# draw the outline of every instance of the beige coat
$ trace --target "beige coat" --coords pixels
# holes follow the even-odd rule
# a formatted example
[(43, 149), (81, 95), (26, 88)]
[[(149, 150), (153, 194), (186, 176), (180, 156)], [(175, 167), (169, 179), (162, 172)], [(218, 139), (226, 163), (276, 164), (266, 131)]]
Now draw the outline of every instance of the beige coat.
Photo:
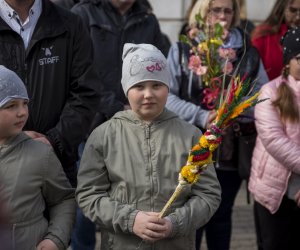
[[(74, 190), (71, 186), (64, 173), (62, 168), (51, 147), (40, 142), (35, 141), (22, 133), (11, 140), (7, 146), (0, 146), (0, 165), (1, 187), (1, 193), (4, 197), (10, 213), (10, 226), (13, 249), (18, 250), (33, 250), (40, 241), (44, 239), (50, 239), (56, 243), (60, 250), (67, 248), (75, 217), (75, 209)], [(43, 216), (46, 208), (49, 215), (49, 221)]]
[(198, 142), (201, 132), (195, 127), (180, 119), (172, 112), (165, 110), (151, 125), (145, 125), (135, 117), (133, 111), (125, 111), (117, 113), (112, 119), (95, 129), (87, 141), (79, 169), (77, 195), (78, 202), (84, 213), (101, 227), (101, 250), (129, 250), (138, 249), (143, 250), (147, 249), (158, 250), (162, 249), (183, 250), (191, 250), (195, 248), (195, 233), (196, 229), (208, 222), (220, 204), (220, 187), (213, 166), (206, 169), (197, 184), (187, 188), (175, 202), (168, 213), (173, 225), (173, 233), (171, 238), (159, 241), (153, 244), (147, 244), (133, 233), (133, 223), (138, 210), (159, 212), (173, 193), (178, 182), (178, 173), (187, 160), (188, 153), (192, 146)]

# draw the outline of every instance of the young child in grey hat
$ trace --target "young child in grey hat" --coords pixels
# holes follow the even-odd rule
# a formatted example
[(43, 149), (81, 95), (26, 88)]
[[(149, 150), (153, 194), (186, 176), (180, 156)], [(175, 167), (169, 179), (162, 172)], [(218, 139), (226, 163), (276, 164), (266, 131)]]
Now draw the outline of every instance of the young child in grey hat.
[(78, 204), (86, 216), (101, 227), (101, 250), (164, 249), (195, 249), (195, 231), (209, 220), (216, 210), (220, 202), (220, 187), (213, 167), (208, 167), (196, 184), (189, 186), (174, 203), (166, 217), (159, 219), (158, 214), (170, 197), (178, 183), (178, 175), (181, 168), (186, 162), (189, 151), (193, 145), (197, 144), (201, 133), (199, 129), (178, 118), (175, 114), (165, 108), (169, 87), (169, 73), (165, 57), (157, 48), (149, 44), (132, 44), (128, 43), (124, 45), (123, 56), (122, 86), (131, 106), (131, 110), (122, 111), (118, 113), (110, 120), (96, 128), (89, 137), (84, 150), (78, 175), (78, 186), (76, 192)]
[[(12, 249), (33, 250), (31, 249), (46, 250), (62, 250), (68, 247), (70, 236), (75, 214), (75, 208), (74, 191), (67, 179), (60, 163), (50, 146), (41, 142), (35, 141), (22, 132), (22, 130), (28, 118), (28, 97), (26, 89), (21, 79), (12, 71), (0, 65), (0, 179), (1, 187), (0, 185), (1, 197), (5, 197), (5, 204), (9, 212), (9, 229)], [(44, 213), (47, 208), (49, 214), (49, 218), (44, 218)]]

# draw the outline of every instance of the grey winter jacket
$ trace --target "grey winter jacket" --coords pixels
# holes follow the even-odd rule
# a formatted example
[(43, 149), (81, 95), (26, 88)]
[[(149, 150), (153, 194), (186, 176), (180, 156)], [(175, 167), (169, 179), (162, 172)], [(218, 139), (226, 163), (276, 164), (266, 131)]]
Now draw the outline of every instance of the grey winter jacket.
[(178, 175), (182, 166), (186, 163), (189, 150), (197, 143), (201, 134), (199, 129), (178, 118), (175, 114), (166, 109), (152, 124), (145, 125), (137, 118), (131, 110), (119, 112), (110, 120), (95, 129), (90, 136), (85, 147), (78, 176), (78, 186), (76, 192), (78, 203), (85, 215), (101, 226), (101, 250), (112, 250), (155, 249), (190, 250), (195, 249), (195, 233), (196, 229), (208, 222), (220, 204), (220, 187), (213, 167), (209, 166), (204, 172), (197, 183), (186, 188), (170, 208), (168, 215), (173, 224), (173, 231), (171, 237), (152, 244), (144, 242), (132, 232), (135, 217), (138, 211), (150, 211), (159, 212), (170, 197), (178, 183)]
[[(60, 250), (67, 249), (75, 217), (75, 207), (74, 190), (67, 179), (60, 163), (53, 151), (48, 145), (33, 140), (26, 135), (22, 133), (10, 140), (9, 144), (0, 147), (0, 164), (1, 192), (1, 196), (3, 196), (10, 215), (10, 225), (11, 237), (14, 250), (34, 250), (37, 244), (44, 239), (50, 239), (57, 245)], [(49, 220), (44, 217), (44, 213), (47, 208)]]

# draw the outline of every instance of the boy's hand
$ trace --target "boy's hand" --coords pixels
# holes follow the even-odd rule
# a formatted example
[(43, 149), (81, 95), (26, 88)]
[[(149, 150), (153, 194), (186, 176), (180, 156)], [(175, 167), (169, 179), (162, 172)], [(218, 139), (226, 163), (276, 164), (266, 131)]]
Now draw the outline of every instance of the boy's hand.
[(49, 239), (45, 239), (41, 241), (38, 245), (36, 249), (39, 250), (59, 250), (57, 246), (54, 242)]
[(133, 228), (133, 232), (138, 236), (147, 242), (151, 242), (152, 243), (156, 241), (160, 240), (169, 236), (170, 232), (170, 227), (169, 223), (166, 219), (158, 218), (159, 213), (141, 211), (137, 213), (134, 223)]

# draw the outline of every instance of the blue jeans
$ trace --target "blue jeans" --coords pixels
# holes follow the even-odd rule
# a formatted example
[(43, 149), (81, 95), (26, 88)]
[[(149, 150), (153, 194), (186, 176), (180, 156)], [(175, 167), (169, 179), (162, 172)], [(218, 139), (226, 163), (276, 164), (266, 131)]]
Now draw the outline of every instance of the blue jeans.
[(200, 249), (201, 240), (204, 229), (206, 236), (206, 241), (208, 250), (229, 250), (230, 248), (231, 233), (232, 227), (232, 210), (236, 196), (239, 190), (242, 181), (237, 171), (216, 170), (217, 176), (221, 186), (222, 192), (222, 200), (219, 207), (216, 212), (208, 223), (204, 226), (198, 229), (196, 233), (196, 250)]
[[(95, 248), (96, 240), (95, 236), (96, 230), (95, 224), (86, 217), (85, 217), (82, 212), (78, 207), (77, 210), (75, 226), (72, 233), (71, 240), (71, 246), (72, 250), (94, 250)], [(79, 154), (79, 160), (77, 163), (77, 167), (79, 168), (81, 156), (82, 156), (83, 151), (85, 143), (81, 143), (79, 146), (78, 150)]]

